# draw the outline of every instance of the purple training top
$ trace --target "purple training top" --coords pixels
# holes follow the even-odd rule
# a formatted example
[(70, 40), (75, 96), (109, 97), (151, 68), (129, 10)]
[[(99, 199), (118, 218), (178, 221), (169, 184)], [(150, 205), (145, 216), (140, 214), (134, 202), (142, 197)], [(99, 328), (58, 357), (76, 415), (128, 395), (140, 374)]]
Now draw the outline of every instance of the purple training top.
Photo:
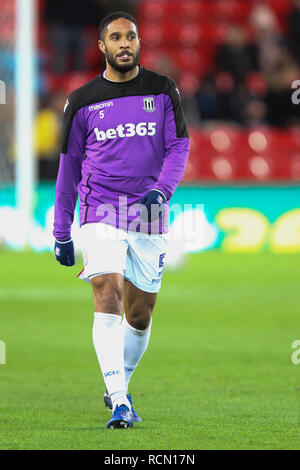
[[(93, 222), (102, 222), (120, 228), (150, 233), (164, 233), (168, 231), (168, 203), (176, 187), (183, 176), (189, 152), (189, 139), (178, 89), (174, 80), (141, 67), (138, 76), (128, 82), (111, 82), (100, 75), (72, 93), (66, 102), (64, 116), (62, 149), (56, 187), (54, 226), (53, 233), (56, 239), (61, 241), (70, 239), (71, 227), (78, 195), (80, 196), (80, 225)], [(150, 190), (155, 188), (163, 192), (168, 200), (162, 221), (144, 224), (139, 220), (137, 202)]]

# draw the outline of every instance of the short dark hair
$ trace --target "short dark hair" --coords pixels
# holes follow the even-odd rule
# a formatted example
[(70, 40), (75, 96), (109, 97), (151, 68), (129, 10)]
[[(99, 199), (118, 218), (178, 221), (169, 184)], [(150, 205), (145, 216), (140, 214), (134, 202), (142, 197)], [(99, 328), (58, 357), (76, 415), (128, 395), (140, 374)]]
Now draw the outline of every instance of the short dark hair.
[(99, 25), (99, 36), (101, 40), (103, 40), (106, 28), (112, 22), (120, 18), (123, 18), (128, 20), (135, 24), (136, 28), (138, 29), (137, 21), (136, 20), (133, 16), (128, 13), (120, 11), (119, 11), (108, 14), (103, 18), (102, 18)]

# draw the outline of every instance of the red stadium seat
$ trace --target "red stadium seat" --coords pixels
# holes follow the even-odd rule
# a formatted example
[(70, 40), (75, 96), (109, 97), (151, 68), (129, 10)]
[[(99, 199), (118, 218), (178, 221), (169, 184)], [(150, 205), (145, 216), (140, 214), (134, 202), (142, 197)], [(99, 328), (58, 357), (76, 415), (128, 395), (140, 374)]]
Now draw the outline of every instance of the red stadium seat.
[(227, 37), (230, 26), (228, 22), (218, 21), (206, 21), (201, 24), (202, 38), (203, 42), (217, 44), (223, 44)]
[(147, 1), (141, 2), (138, 6), (137, 17), (138, 15), (139, 20), (154, 21), (152, 22), (162, 21), (165, 19), (179, 19), (183, 21), (190, 20), (196, 20), (210, 16), (211, 7), (210, 3), (205, 0), (189, 0), (183, 1), (177, 0), (163, 1), (159, 0), (153, 1)]
[(285, 18), (291, 10), (293, 7), (293, 2), (290, 0), (268, 0), (268, 3), (279, 19), (285, 19)]
[(280, 153), (281, 173), (285, 175), (285, 177), (290, 178), (296, 181), (300, 181), (300, 132), (298, 128), (292, 128), (287, 131), (278, 131), (279, 135), (279, 141), (278, 146)]
[(266, 95), (267, 91), (267, 84), (263, 74), (262, 74), (258, 72), (253, 72), (255, 73), (250, 73), (246, 78), (246, 85), (249, 90), (252, 94), (256, 96), (260, 96), (264, 97)]
[(200, 1), (194, 0), (188, 0), (181, 2), (179, 2), (178, 7), (177, 14), (185, 21), (197, 21), (206, 17), (209, 13), (209, 6), (207, 2)]
[(159, 60), (165, 57), (169, 57), (176, 67), (182, 73), (188, 73), (196, 75), (199, 78), (209, 70), (212, 65), (212, 56), (207, 53), (206, 49), (202, 51), (194, 48), (184, 48), (180, 49), (169, 46), (165, 46), (163, 47), (144, 47), (141, 53), (141, 63), (147, 68), (152, 68), (156, 69), (156, 65), (158, 64)]
[(0, 32), (0, 41), (7, 42), (8, 42), (12, 41), (15, 35), (15, 27), (14, 22), (11, 18), (10, 20), (6, 22), (7, 23), (1, 25)]
[[(146, 0), (138, 3), (137, 14), (139, 25), (139, 32), (143, 42), (141, 54), (141, 63), (148, 68), (159, 71), (162, 65), (177, 81), (182, 93), (188, 95), (195, 93), (204, 74), (211, 72), (214, 68), (215, 52), (221, 44), (225, 44), (231, 23), (242, 23), (249, 34), (248, 19), (254, 5), (253, 0)], [(190, 128), (191, 146), (190, 156), (184, 177), (185, 181), (203, 180), (229, 182), (236, 181), (255, 181), (259, 182), (289, 180), (300, 181), (300, 132), (296, 128), (289, 131), (278, 130), (271, 128), (259, 128), (248, 131), (235, 127), (219, 126), (212, 129)], [(83, 74), (71, 74), (56, 76), (51, 72), (46, 74), (49, 84), (50, 91), (63, 91), (67, 94), (93, 77), (95, 72), (92, 68), (98, 66), (98, 53), (95, 49), (86, 51), (86, 58), (91, 70)], [(47, 41), (47, 28), (43, 23), (44, 0), (39, 0), (40, 6), (39, 44), (43, 59), (44, 74), (47, 69), (47, 64), (53, 62), (53, 52)], [(292, 0), (265, 0), (277, 15), (281, 25), (285, 23), (292, 6)], [(264, 96), (266, 92), (266, 84), (263, 77), (256, 72), (248, 76), (246, 83), (249, 90), (256, 96)], [(219, 92), (230, 92), (234, 86), (234, 79), (228, 72), (220, 71), (215, 75), (215, 85)], [(10, 38), (14, 30), (14, 22), (10, 20), (14, 2), (6, 0), (3, 4), (2, 13), (7, 11), (7, 22), (1, 28), (0, 38)]]
[(179, 29), (179, 33), (178, 38), (181, 44), (188, 47), (197, 47), (199, 44), (202, 37), (203, 30), (202, 29), (200, 25), (194, 22), (193, 23), (185, 24), (180, 26)]
[(94, 77), (94, 74), (90, 72), (76, 72), (78, 73), (73, 73), (67, 74), (64, 78), (64, 90), (66, 90), (67, 94), (69, 94), (76, 89), (82, 86)]
[(178, 82), (179, 88), (182, 94), (188, 95), (189, 96), (195, 94), (195, 93), (199, 87), (200, 83), (199, 75), (197, 74), (186, 72), (184, 72), (179, 75)]
[(204, 131), (194, 128), (190, 129), (191, 145), (189, 165), (184, 178), (186, 181), (205, 180), (217, 180), (225, 182), (240, 181), (255, 181), (259, 182), (292, 180), (300, 182), (300, 132), (295, 130), (290, 132), (272, 129), (259, 128), (249, 132), (244, 130), (227, 127), (219, 127), (208, 131)]
[(248, 0), (225, 0), (227, 1), (221, 0), (216, 0), (212, 3), (213, 15), (220, 20), (224, 21), (233, 22), (246, 22), (249, 14), (253, 6), (253, 2)]
[(139, 33), (144, 45), (147, 47), (159, 47), (165, 44), (174, 43), (174, 39), (179, 32), (175, 29), (175, 26), (170, 23), (170, 25), (167, 29), (165, 25), (157, 24), (153, 24), (141, 23), (139, 26)]
[(213, 63), (213, 59), (212, 55), (208, 53), (207, 49), (195, 48), (183, 48), (179, 50), (175, 49), (175, 54), (176, 62), (179, 68), (183, 69), (188, 72), (191, 72), (200, 75), (202, 71), (208, 70), (212, 67)]
[(154, 1), (147, 1), (143, 2), (143, 1), (139, 3), (138, 12), (138, 16), (140, 20), (153, 21), (162, 19), (165, 15), (166, 11), (166, 5), (164, 2)]
[(144, 48), (141, 53), (141, 63), (145, 68), (154, 69), (156, 68), (156, 65), (158, 61), (161, 56), (161, 53), (159, 49), (153, 48), (148, 49), (148, 50)]
[(141, 21), (139, 25), (139, 33), (144, 45), (148, 47), (152, 46), (163, 47), (171, 44), (174, 47), (178, 47), (178, 42), (185, 47), (193, 47), (196, 49), (202, 45), (219, 45), (224, 43), (228, 35), (229, 25), (228, 23), (212, 21), (195, 21), (183, 22), (176, 20), (166, 20), (168, 21), (154, 22), (149, 22)]
[(189, 129), (190, 141), (190, 154), (184, 177), (184, 181), (196, 181), (205, 178), (207, 175), (207, 157), (206, 159), (207, 151), (207, 138), (204, 133), (200, 132), (196, 129)]
[(2, 0), (1, 3), (1, 16), (3, 17), (12, 16), (14, 17), (15, 15), (16, 1), (14, 0)]

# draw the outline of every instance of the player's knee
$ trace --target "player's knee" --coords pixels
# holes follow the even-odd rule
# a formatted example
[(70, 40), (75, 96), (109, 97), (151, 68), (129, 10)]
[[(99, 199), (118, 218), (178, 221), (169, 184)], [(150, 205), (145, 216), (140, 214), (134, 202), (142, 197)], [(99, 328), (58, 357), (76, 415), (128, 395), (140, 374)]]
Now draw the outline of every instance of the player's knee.
[(113, 313), (120, 314), (122, 309), (122, 283), (120, 279), (107, 275), (101, 275), (103, 276), (98, 276), (92, 279), (91, 283), (92, 283), (94, 297), (95, 311), (99, 311), (107, 313)]
[(135, 328), (139, 330), (143, 330), (147, 329), (150, 324), (153, 310), (154, 306), (155, 305), (151, 303), (149, 304), (139, 304), (133, 305), (129, 312), (126, 312), (126, 316), (127, 320), (133, 328)]

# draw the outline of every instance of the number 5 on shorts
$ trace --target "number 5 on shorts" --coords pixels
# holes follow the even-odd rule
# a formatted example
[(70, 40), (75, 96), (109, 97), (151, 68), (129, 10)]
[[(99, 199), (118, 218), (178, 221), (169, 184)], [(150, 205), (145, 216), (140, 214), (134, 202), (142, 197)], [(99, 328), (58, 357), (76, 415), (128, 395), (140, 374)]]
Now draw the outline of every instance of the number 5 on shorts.
[[(166, 253), (162, 253), (159, 257), (159, 268), (163, 268), (165, 260), (165, 257)], [(161, 277), (162, 275), (163, 269), (159, 272), (159, 276)]]

